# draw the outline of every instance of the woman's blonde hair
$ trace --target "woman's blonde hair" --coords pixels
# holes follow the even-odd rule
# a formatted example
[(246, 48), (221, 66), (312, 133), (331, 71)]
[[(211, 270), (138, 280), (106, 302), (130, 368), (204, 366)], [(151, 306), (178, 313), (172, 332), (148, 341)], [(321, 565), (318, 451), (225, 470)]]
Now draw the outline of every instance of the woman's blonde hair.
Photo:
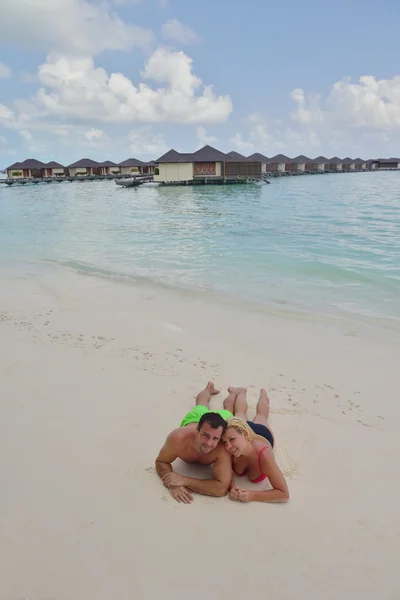
[(255, 440), (257, 436), (247, 423), (247, 422), (242, 419), (238, 417), (232, 417), (227, 420), (227, 429), (231, 427), (235, 429), (238, 433), (242, 435), (246, 435), (249, 441), (251, 442)]

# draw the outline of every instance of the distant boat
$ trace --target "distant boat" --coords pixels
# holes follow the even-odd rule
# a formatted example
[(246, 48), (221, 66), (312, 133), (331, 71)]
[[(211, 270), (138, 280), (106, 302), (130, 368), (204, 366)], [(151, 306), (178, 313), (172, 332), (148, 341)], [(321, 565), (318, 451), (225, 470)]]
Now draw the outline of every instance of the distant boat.
[(152, 180), (153, 175), (143, 175), (139, 176), (126, 178), (115, 180), (116, 185), (124, 187), (136, 187), (140, 185), (158, 185), (158, 183)]
[(125, 179), (115, 180), (116, 185), (118, 185), (124, 187), (136, 187), (142, 184), (142, 182), (141, 181), (134, 178), (123, 178)]

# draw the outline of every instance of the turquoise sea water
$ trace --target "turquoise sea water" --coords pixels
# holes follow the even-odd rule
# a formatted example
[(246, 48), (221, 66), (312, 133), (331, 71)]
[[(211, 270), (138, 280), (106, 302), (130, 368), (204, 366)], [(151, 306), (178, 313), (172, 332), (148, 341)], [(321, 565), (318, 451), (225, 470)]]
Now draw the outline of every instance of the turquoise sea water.
[(122, 189), (112, 181), (12, 186), (0, 185), (0, 265), (10, 267), (29, 263), (55, 265), (89, 274), (135, 282), (143, 278), (165, 284), (196, 290), (210, 290), (235, 300), (275, 310), (354, 319), (368, 319), (388, 325), (400, 325), (400, 172), (368, 173), (294, 177), (276, 180), (265, 186), (226, 186)]

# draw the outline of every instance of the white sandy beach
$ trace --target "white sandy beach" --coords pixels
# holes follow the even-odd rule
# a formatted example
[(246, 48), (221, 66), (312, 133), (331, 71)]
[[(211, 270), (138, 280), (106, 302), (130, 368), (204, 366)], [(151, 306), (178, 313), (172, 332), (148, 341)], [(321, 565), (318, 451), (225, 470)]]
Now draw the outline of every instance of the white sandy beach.
[[(265, 597), (277, 600), (398, 599), (400, 592), (397, 574), (399, 543), (399, 347), (397, 334), (364, 327), (285, 318), (223, 304), (206, 296), (163, 289), (112, 283), (61, 271), (41, 277), (12, 277), (5, 272), (0, 278), (0, 483), (0, 600), (152, 600), (209, 599)], [(267, 387), (272, 403), (271, 425), (277, 438), (276, 456), (288, 479), (292, 499), (286, 505), (242, 504), (196, 495), (193, 505), (177, 504), (162, 485), (154, 470), (154, 460), (164, 439), (194, 402), (194, 396), (210, 378), (224, 390), (212, 403), (220, 408), (228, 385), (247, 385), (249, 402), (254, 409), (260, 387)]]

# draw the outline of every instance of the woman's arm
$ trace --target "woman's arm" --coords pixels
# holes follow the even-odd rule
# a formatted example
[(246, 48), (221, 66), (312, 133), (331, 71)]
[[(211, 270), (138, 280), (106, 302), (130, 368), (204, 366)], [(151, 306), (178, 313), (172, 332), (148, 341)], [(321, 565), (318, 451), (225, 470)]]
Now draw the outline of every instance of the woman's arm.
[(285, 478), (275, 460), (272, 449), (267, 448), (262, 454), (260, 458), (260, 464), (262, 472), (267, 475), (269, 481), (273, 489), (261, 491), (245, 490), (239, 490), (239, 500), (243, 502), (257, 501), (262, 502), (287, 502), (289, 499), (289, 490)]

